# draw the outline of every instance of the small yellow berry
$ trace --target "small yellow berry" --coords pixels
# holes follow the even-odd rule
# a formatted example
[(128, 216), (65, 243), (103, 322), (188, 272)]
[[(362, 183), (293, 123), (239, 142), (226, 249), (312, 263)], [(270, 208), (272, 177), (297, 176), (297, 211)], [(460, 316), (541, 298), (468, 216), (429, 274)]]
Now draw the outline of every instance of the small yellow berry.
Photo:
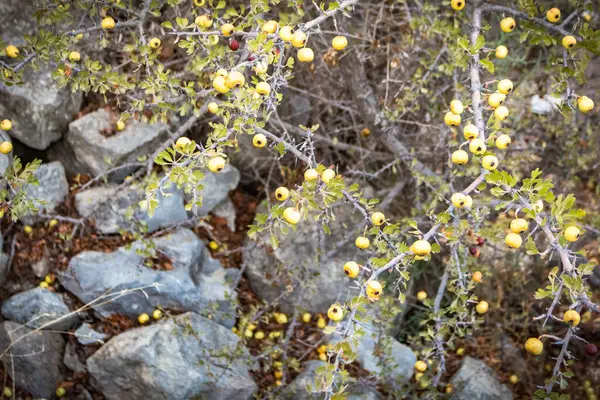
[(330, 182), (336, 175), (335, 170), (329, 168), (325, 170), (324, 170), (321, 176), (321, 178), (326, 184)]
[(516, 22), (512, 17), (508, 17), (503, 19), (500, 23), (501, 30), (506, 33), (512, 32), (515, 28), (516, 26)]
[(115, 20), (111, 17), (106, 17), (101, 21), (101, 25), (102, 29), (109, 30), (114, 28), (115, 26)]
[(564, 235), (566, 239), (570, 242), (574, 242), (578, 240), (580, 237), (581, 233), (579, 228), (575, 226), (569, 226), (565, 231)]
[(2, 131), (7, 131), (11, 129), (12, 127), (12, 121), (8, 119), (5, 119), (0, 122), (0, 129), (4, 130)]
[(138, 315), (138, 322), (141, 324), (146, 324), (150, 319), (149, 315), (145, 313)]
[(483, 274), (479, 271), (475, 271), (472, 276), (472, 279), (474, 282), (481, 283), (483, 278)]
[(419, 301), (423, 301), (427, 299), (428, 296), (426, 292), (424, 291), (419, 291), (417, 294), (417, 298)]
[(477, 138), (479, 134), (477, 127), (473, 124), (467, 124), (463, 129), (463, 134), (465, 138), (465, 139), (470, 140)]
[(555, 23), (559, 21), (561, 17), (561, 11), (557, 8), (551, 8), (551, 9), (547, 11), (546, 16), (548, 21), (552, 23)]
[(345, 274), (350, 278), (354, 278), (358, 275), (360, 271), (360, 267), (357, 263), (353, 261), (350, 261), (345, 263), (343, 269)]
[(457, 115), (461, 115), (464, 110), (464, 107), (461, 101), (459, 100), (452, 100), (450, 104), (450, 108), (451, 112)]
[(311, 320), (311, 314), (309, 313), (304, 313), (302, 316), (302, 321), (305, 323), (309, 323)]
[(576, 38), (570, 35), (566, 35), (568, 36), (563, 37), (562, 41), (562, 45), (565, 49), (569, 49), (573, 48), (576, 44), (577, 42)]
[(530, 338), (526, 341), (525, 346), (525, 350), (534, 355), (538, 355), (542, 353), (544, 347), (542, 341), (536, 338)]
[(510, 224), (510, 229), (513, 233), (518, 234), (522, 233), (528, 230), (529, 225), (527, 220), (523, 218), (517, 218), (513, 220), (512, 220)]
[(221, 25), (221, 30), (222, 34), (226, 37), (229, 37), (234, 30), (235, 29), (233, 24), (228, 23)]
[(288, 189), (284, 187), (280, 187), (276, 189), (275, 193), (275, 197), (280, 201), (284, 201), (288, 199), (290, 193)]
[(374, 300), (378, 300), (380, 297), (382, 293), (383, 289), (381, 283), (377, 281), (373, 280), (372, 280), (367, 283), (366, 292), (366, 294), (368, 298)]
[(429, 242), (421, 239), (416, 241), (411, 245), (410, 249), (412, 253), (418, 256), (426, 256), (430, 254), (431, 250), (431, 246)]
[(501, 45), (496, 48), (495, 53), (496, 58), (502, 59), (506, 57), (508, 54), (508, 48), (506, 47), (507, 46)]
[(336, 50), (340, 51), (346, 48), (348, 44), (348, 41), (346, 37), (342, 36), (336, 36), (332, 41), (332, 47)]
[(296, 208), (290, 207), (289, 207), (284, 210), (283, 215), (283, 219), (287, 222), (293, 225), (297, 224), (300, 220), (301, 216), (299, 212)]
[(254, 135), (252, 140), (254, 147), (261, 148), (265, 147), (267, 143), (267, 139), (265, 135), (259, 133)]
[(419, 360), (414, 365), (415, 370), (422, 373), (426, 371), (427, 369), (427, 363), (423, 361)]
[(575, 310), (569, 310), (564, 313), (563, 317), (563, 321), (566, 323), (571, 324), (575, 327), (579, 325), (581, 318), (579, 313)]
[(460, 149), (453, 152), (451, 158), (452, 163), (456, 164), (457, 165), (463, 165), (467, 163), (469, 158), (468, 157), (468, 153), (465, 151)]
[(268, 33), (268, 34), (272, 34), (276, 32), (278, 27), (278, 23), (277, 22), (273, 20), (268, 20), (270, 21), (265, 22), (262, 27), (262, 31)]
[(221, 171), (225, 168), (226, 162), (224, 158), (219, 156), (212, 158), (208, 163), (208, 167), (211, 172), (216, 173)]
[(153, 311), (152, 315), (153, 319), (158, 320), (162, 318), (163, 317), (163, 313), (162, 310), (158, 309), (157, 309)]
[(385, 221), (385, 215), (381, 212), (376, 212), (371, 215), (371, 222), (376, 226), (381, 226)]
[(479, 314), (484, 314), (488, 311), (489, 307), (489, 305), (485, 300), (484, 302), (483, 300), (479, 302), (476, 307), (476, 312)]
[(516, 249), (520, 248), (522, 244), (522, 240), (521, 236), (515, 233), (511, 232), (512, 233), (507, 234), (505, 238), (505, 243), (510, 247), (514, 249)]
[(466, 0), (451, 0), (451, 6), (454, 10), (458, 11), (462, 10), (465, 6), (466, 4)]
[(473, 154), (480, 155), (484, 153), (485, 153), (486, 149), (487, 149), (485, 144), (482, 140), (478, 139), (473, 139), (469, 144), (469, 149)]
[(357, 247), (361, 249), (366, 249), (368, 248), (370, 244), (370, 240), (366, 237), (359, 236), (355, 241), (356, 248)]
[(81, 57), (80, 53), (76, 51), (71, 51), (69, 55), (69, 60), (72, 62), (76, 62), (80, 61)]
[(301, 48), (298, 52), (297, 57), (300, 62), (312, 62), (314, 58), (314, 53), (312, 49), (307, 47), (303, 47), (305, 48)]
[(343, 319), (344, 315), (343, 309), (342, 309), (341, 305), (337, 303), (332, 305), (328, 308), (327, 314), (329, 319), (335, 322), (337, 322)]
[(318, 179), (319, 175), (316, 169), (312, 168), (308, 169), (304, 172), (304, 179), (307, 181), (313, 181), (317, 179)]
[(161, 40), (158, 38), (152, 38), (149, 43), (149, 46), (154, 49), (155, 49), (159, 48), (161, 44)]

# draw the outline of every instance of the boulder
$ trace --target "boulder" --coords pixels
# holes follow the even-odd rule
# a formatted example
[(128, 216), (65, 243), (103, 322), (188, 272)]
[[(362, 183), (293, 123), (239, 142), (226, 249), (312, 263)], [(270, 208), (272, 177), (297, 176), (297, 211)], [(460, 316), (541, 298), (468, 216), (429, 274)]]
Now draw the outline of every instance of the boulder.
[[(61, 150), (73, 153), (74, 157), (83, 170), (78, 173), (87, 173), (93, 176), (97, 176), (119, 165), (138, 162), (138, 157), (151, 155), (168, 137), (168, 126), (162, 123), (150, 124), (129, 120), (124, 130), (107, 136), (107, 132), (113, 132), (117, 118), (105, 109), (98, 109), (71, 123), (68, 128), (68, 132), (65, 137), (66, 148)], [(126, 168), (111, 176), (114, 181), (122, 180), (125, 176), (131, 172), (132, 168)], [(53, 157), (60, 157), (60, 154), (54, 154)]]
[[(59, 162), (51, 162), (40, 165), (33, 175), (38, 179), (39, 185), (28, 185), (25, 190), (27, 198), (31, 200), (38, 209), (40, 214), (43, 213), (49, 214), (54, 212), (57, 207), (65, 200), (69, 193), (69, 188), (63, 165)], [(29, 215), (23, 218), (25, 223), (31, 224), (37, 221), (37, 217)]]
[[(62, 295), (58, 294), (47, 289), (37, 287), (17, 294), (11, 297), (2, 304), (1, 312), (4, 318), (17, 322), (33, 329), (38, 328), (67, 315), (71, 312), (63, 299)], [(44, 328), (45, 329), (66, 331), (78, 323), (78, 315), (72, 315)]]
[(508, 387), (500, 383), (495, 376), (494, 371), (482, 361), (469, 357), (465, 357), (458, 372), (451, 378), (450, 382), (453, 386), (455, 390), (454, 394), (452, 398), (458, 400), (512, 400), (512, 393)]
[[(193, 215), (200, 216), (205, 216), (223, 202), (229, 201), (228, 194), (231, 190), (236, 188), (240, 180), (240, 171), (229, 163), (223, 170), (217, 173), (213, 173), (209, 171), (205, 171), (205, 177), (202, 183), (203, 187), (201, 191), (202, 199), (202, 207), (194, 207), (192, 211)], [(192, 202), (193, 198), (192, 194), (185, 194), (186, 203)]]
[(4, 23), (0, 25), (0, 38), (8, 44), (20, 46), (26, 44), (24, 35), (33, 33), (37, 26), (36, 20), (32, 17), (37, 8), (35, 2), (24, 2), (21, 0), (4, 0), (0, 2), (0, 13), (3, 21), (10, 21), (10, 23)]
[(203, 398), (215, 400), (233, 400), (252, 399), (257, 387), (249, 373), (251, 355), (235, 335), (228, 329), (208, 319), (193, 313), (187, 313), (152, 325), (127, 331), (113, 338), (87, 360), (88, 372), (93, 379), (98, 390), (108, 399), (150, 400)]
[(98, 332), (93, 329), (91, 325), (87, 323), (83, 323), (74, 333), (74, 335), (77, 339), (82, 345), (103, 344), (103, 341), (109, 336), (105, 334)]
[(226, 222), (228, 227), (232, 232), (236, 232), (236, 209), (234, 203), (230, 199), (226, 199), (226, 200), (222, 202), (213, 209), (212, 212), (216, 217), (223, 218)]
[(0, 84), (0, 115), (13, 121), (13, 126), (9, 134), (26, 145), (35, 149), (42, 150), (47, 149), (51, 143), (61, 138), (74, 114), (79, 111), (82, 100), (81, 92), (73, 93), (67, 88), (60, 88), (54, 83), (50, 69), (44, 68), (34, 72), (31, 68), (26, 67), (23, 78), (24, 84), (8, 86)]
[[(144, 247), (144, 243), (136, 241), (131, 248), (121, 248), (111, 253), (97, 252), (93, 251), (83, 252), (72, 258), (67, 269), (58, 276), (61, 284), (83, 302), (88, 303), (109, 292), (115, 295), (108, 304), (91, 306), (102, 316), (109, 316), (116, 313), (135, 318), (142, 313), (150, 313), (158, 307), (179, 311), (192, 311), (208, 316), (229, 327), (233, 326), (235, 319), (235, 311), (236, 293), (229, 288), (228, 282), (238, 270), (224, 270), (218, 261), (213, 259), (204, 245), (193, 232), (187, 229), (182, 229), (153, 240), (157, 250), (169, 257), (172, 263), (172, 270), (157, 270), (144, 265), (145, 258), (135, 251)], [(125, 295), (119, 295), (122, 290), (133, 290)], [(143, 291), (135, 288), (145, 288)]]
[(147, 211), (139, 208), (139, 202), (145, 198), (145, 193), (143, 188), (137, 185), (121, 188), (115, 183), (96, 187), (75, 194), (75, 205), (80, 215), (85, 218), (95, 220), (97, 230), (104, 234), (113, 234), (118, 233), (122, 230), (131, 231), (140, 229), (140, 223), (146, 225), (150, 233), (162, 228), (178, 224), (187, 220), (182, 191), (177, 189), (173, 185), (162, 190), (168, 195), (164, 196), (160, 191), (157, 198), (159, 202), (151, 218)]
[[(279, 247), (272, 250), (267, 237), (261, 235), (256, 242), (249, 242), (244, 249), (244, 259), (247, 264), (246, 275), (253, 290), (261, 299), (271, 302), (277, 299), (282, 310), (290, 313), (298, 304), (308, 312), (317, 313), (326, 311), (331, 304), (344, 298), (352, 281), (345, 276), (342, 268), (345, 262), (352, 260), (359, 262), (366, 261), (364, 253), (359, 253), (353, 242), (357, 234), (362, 231), (362, 225), (358, 223), (362, 218), (349, 212), (350, 207), (340, 207), (335, 210), (336, 220), (331, 223), (331, 236), (325, 233), (321, 224), (309, 216), (308, 220), (300, 222), (295, 230), (286, 235), (279, 235)], [(292, 289), (288, 296), (281, 298), (281, 292)], [(263, 207), (259, 212), (265, 213)]]
[(77, 354), (77, 350), (75, 342), (69, 341), (66, 345), (64, 352), (63, 361), (66, 367), (72, 371), (78, 373), (86, 373), (86, 367), (84, 363), (79, 359), (79, 355)]
[(64, 366), (62, 360), (62, 355), (66, 344), (60, 334), (41, 330), (35, 332), (15, 322), (5, 320), (0, 326), (0, 353), (7, 352), (2, 359), (5, 369), (14, 381), (16, 386), (29, 392), (36, 398), (49, 398), (53, 396), (58, 384), (62, 381), (62, 370)]

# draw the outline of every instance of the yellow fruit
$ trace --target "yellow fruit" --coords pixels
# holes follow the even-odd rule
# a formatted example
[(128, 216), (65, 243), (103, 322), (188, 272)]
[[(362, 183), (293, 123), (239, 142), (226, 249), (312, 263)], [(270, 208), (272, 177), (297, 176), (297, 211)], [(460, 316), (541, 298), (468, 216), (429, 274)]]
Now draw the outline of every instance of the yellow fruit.
[(291, 42), (293, 39), (294, 34), (292, 32), (292, 27), (290, 26), (283, 26), (279, 31), (279, 36), (283, 41), (287, 42)]
[(502, 79), (498, 84), (498, 91), (502, 94), (508, 95), (513, 89), (513, 84), (511, 80), (507, 79)]
[(488, 311), (489, 307), (489, 305), (485, 300), (484, 302), (483, 300), (479, 302), (476, 307), (476, 312), (479, 314), (484, 314)]
[(218, 243), (214, 241), (210, 241), (208, 247), (212, 250), (217, 250), (219, 247)]
[(547, 11), (546, 16), (547, 20), (552, 23), (555, 23), (559, 21), (561, 17), (561, 11), (557, 8), (551, 8), (551, 9)]
[(510, 247), (514, 249), (520, 248), (522, 244), (522, 240), (521, 236), (513, 232), (510, 233), (505, 236), (505, 243)]
[(221, 25), (221, 30), (222, 34), (226, 37), (229, 37), (234, 30), (235, 29), (233, 24), (228, 23)]
[(361, 249), (366, 249), (368, 248), (370, 244), (370, 240), (368, 238), (360, 236), (355, 240), (355, 246)]
[(585, 11), (582, 14), (582, 18), (583, 16), (584, 20), (588, 22), (591, 21), (592, 17), (592, 16), (589, 12)]
[(311, 320), (311, 314), (309, 313), (304, 313), (302, 316), (302, 321), (305, 323), (309, 323)]
[(374, 225), (379, 226), (381, 226), (385, 221), (385, 216), (383, 213), (379, 212), (374, 212), (371, 217), (371, 221)]
[(485, 144), (482, 140), (478, 139), (473, 139), (469, 144), (469, 149), (473, 154), (480, 155), (486, 152), (486, 146)]
[(458, 115), (462, 114), (463, 110), (464, 112), (464, 107), (461, 101), (459, 100), (452, 100), (450, 104), (450, 109), (453, 114)]
[[(321, 329), (325, 328), (326, 324), (327, 324), (325, 318), (324, 318), (320, 316), (317, 321), (317, 327)], [(326, 360), (326, 357), (325, 358)]]
[(310, 168), (304, 172), (304, 179), (307, 181), (313, 181), (317, 179), (318, 179), (319, 175), (316, 169)]
[(462, 10), (465, 6), (466, 4), (466, 0), (451, 0), (451, 6), (454, 10), (458, 11)]
[(494, 109), (498, 107), (505, 101), (506, 97), (507, 96), (499, 92), (495, 92), (490, 95), (488, 99), (488, 104)]
[(577, 99), (578, 107), (578, 108), (581, 112), (586, 113), (590, 111), (594, 108), (594, 103), (592, 99), (586, 96), (582, 96)]
[(329, 168), (325, 170), (324, 170), (321, 176), (321, 180), (322, 178), (323, 182), (328, 183), (332, 180), (331, 179), (335, 178), (336, 174), (334, 170), (330, 168)]
[(450, 384), (448, 384), (445, 389), (445, 393), (448, 394), (449, 394), (453, 393), (453, 389), (454, 390), (452, 385)]
[(157, 320), (162, 318), (163, 314), (163, 312), (159, 309), (157, 309), (153, 311), (152, 315), (153, 319)]
[(369, 128), (365, 127), (361, 132), (361, 134), (363, 137), (367, 137), (370, 136), (371, 132)]
[(176, 147), (181, 148), (186, 146), (190, 144), (191, 142), (191, 140), (189, 138), (185, 137), (181, 137), (179, 138), (178, 138), (175, 144)]
[(277, 379), (279, 379), (283, 377), (283, 372), (281, 371), (275, 371), (274, 373), (274, 377)]
[(299, 30), (294, 33), (291, 42), (293, 47), (299, 48), (303, 47), (305, 44), (307, 39), (307, 35), (302, 31)]
[(509, 378), (509, 380), (511, 384), (515, 384), (518, 383), (518, 379), (519, 380), (517, 376), (515, 375), (511, 375)]
[(530, 353), (537, 356), (538, 355), (542, 353), (544, 347), (542, 341), (536, 338), (530, 338), (526, 341), (525, 345), (525, 349)]
[(256, 86), (256, 92), (261, 95), (265, 95), (266, 96), (270, 94), (271, 90), (271, 89), (270, 85), (266, 82), (259, 82)]
[(58, 223), (59, 222), (55, 219), (51, 219), (48, 224), (49, 227), (51, 228), (55, 227)]
[(462, 150), (457, 150), (452, 153), (452, 155), (451, 159), (452, 163), (459, 165), (463, 165), (467, 163), (468, 161), (468, 154), (466, 151)]
[(149, 45), (152, 49), (156, 49), (159, 48), (161, 44), (161, 40), (158, 38), (153, 38), (149, 41)]
[(475, 282), (479, 283), (482, 282), (483, 276), (483, 274), (479, 271), (475, 271), (472, 276), (472, 280)]
[(58, 387), (55, 392), (56, 396), (60, 398), (65, 396), (67, 392), (66, 389), (62, 387)]
[(515, 29), (516, 25), (516, 21), (511, 17), (508, 17), (501, 20), (500, 25), (502, 31), (507, 33), (511, 32)]
[(337, 36), (333, 38), (332, 43), (332, 47), (336, 50), (340, 51), (346, 48), (348, 44), (348, 41), (346, 37), (342, 36)]
[(101, 25), (102, 29), (109, 30), (114, 28), (115, 26), (115, 20), (111, 17), (106, 17), (101, 21)]
[(260, 61), (261, 62), (257, 62), (255, 66), (253, 68), (256, 74), (263, 74), (267, 72), (268, 68), (268, 64), (266, 62)]
[(275, 193), (275, 197), (280, 201), (284, 201), (288, 199), (290, 193), (288, 189), (284, 187), (280, 187), (276, 189)]
[(0, 129), (4, 130), (2, 131), (7, 131), (11, 129), (12, 127), (12, 123), (10, 120), (6, 119), (5, 119), (0, 122)]
[(5, 397), (9, 397), (12, 398), (13, 396), (13, 392), (11, 388), (7, 386), (6, 385), (3, 389), (3, 392), (2, 392)]
[(52, 272), (44, 277), (44, 281), (49, 284), (53, 284), (55, 281), (55, 276)]
[(566, 35), (568, 36), (563, 37), (562, 41), (562, 45), (565, 49), (569, 49), (573, 48), (576, 44), (577, 42), (576, 38), (570, 35)]
[(451, 126), (459, 126), (462, 120), (460, 115), (455, 115), (452, 111), (448, 111), (445, 115), (444, 117), (444, 121), (446, 125)]
[(213, 102), (210, 102), (207, 107), (207, 109), (210, 113), (214, 114), (218, 112), (219, 107), (217, 103)]
[(465, 206), (466, 201), (466, 197), (464, 194), (460, 193), (454, 193), (451, 197), (451, 201), (454, 206), (458, 208), (461, 208)]
[(343, 308), (337, 303), (330, 306), (327, 312), (327, 315), (329, 319), (335, 322), (337, 322), (343, 319), (344, 315)]
[(276, 313), (275, 316), (275, 318), (278, 324), (284, 324), (288, 323), (288, 319), (286, 314), (284, 313)]
[(242, 86), (245, 82), (245, 78), (244, 76), (241, 72), (237, 71), (231, 71), (228, 75), (226, 79), (226, 83), (227, 87), (231, 89), (234, 88)]
[(482, 167), (487, 170), (489, 171), (497, 169), (497, 168), (499, 164), (497, 157), (496, 157), (492, 155), (488, 155), (483, 157), (482, 162)]
[(76, 62), (80, 61), (81, 57), (80, 53), (75, 51), (71, 51), (69, 55), (69, 60), (72, 62)]
[(284, 220), (289, 223), (294, 225), (298, 223), (302, 217), (297, 209), (292, 207), (289, 207), (284, 210), (283, 215)]
[(381, 296), (383, 289), (381, 283), (375, 280), (374, 280), (367, 282), (366, 290), (366, 294), (369, 299), (372, 299), (377, 300)]
[(265, 337), (265, 333), (262, 331), (258, 331), (254, 334), (254, 338), (257, 340), (263, 340)]
[(124, 121), (120, 120), (118, 122), (117, 120), (116, 127), (117, 131), (123, 131), (125, 129), (126, 125)]
[(49, 288), (49, 284), (47, 282), (43, 281), (39, 283), (39, 287), (44, 288), (44, 289)]
[(216, 71), (215, 76), (221, 76), (225, 78), (226, 76), (227, 78), (228, 72), (223, 68), (221, 68)]
[(509, 111), (507, 107), (505, 106), (500, 106), (494, 110), (494, 117), (499, 120), (502, 121), (506, 119), (509, 115)]
[(350, 278), (354, 278), (358, 275), (360, 271), (360, 267), (357, 263), (353, 261), (350, 261), (345, 263), (343, 269), (345, 274)]
[(470, 195), (466, 195), (465, 198), (465, 203), (464, 207), (468, 208), (472, 208), (471, 207), (473, 203), (472, 197)]
[(496, 138), (495, 144), (498, 149), (505, 149), (509, 147), (511, 143), (511, 139), (508, 135), (504, 134), (502, 134)]
[(510, 229), (513, 233), (518, 234), (522, 233), (528, 230), (528, 222), (526, 219), (522, 218), (517, 218), (513, 220), (512, 220), (510, 224)]
[(417, 294), (417, 299), (420, 301), (424, 301), (428, 296), (426, 292), (424, 291), (419, 291)]
[(463, 132), (465, 139), (470, 140), (477, 138), (480, 135), (476, 126), (470, 123), (464, 127)]
[(218, 75), (213, 79), (213, 86), (216, 91), (223, 94), (227, 93), (230, 89), (227, 85), (226, 83), (226, 79), (224, 76)]
[(411, 245), (410, 250), (412, 253), (418, 256), (426, 256), (430, 254), (431, 250), (431, 246), (429, 242), (425, 240), (421, 239), (416, 241)]
[(244, 337), (248, 338), (249, 339), (253, 337), (254, 336), (254, 332), (248, 329), (247, 329), (245, 330), (244, 331)]
[(146, 324), (150, 319), (149, 315), (145, 313), (138, 315), (138, 322), (141, 324)]
[(574, 242), (578, 240), (580, 237), (581, 233), (579, 228), (575, 226), (569, 226), (565, 231), (564, 235), (566, 239), (570, 242)]
[(277, 22), (273, 20), (268, 20), (270, 21), (265, 22), (262, 27), (262, 31), (267, 33), (269, 34), (271, 34), (275, 33), (278, 27), (278, 23)]
[(3, 154), (9, 154), (13, 149), (12, 143), (8, 141), (3, 141), (5, 142), (0, 143), (0, 153)]
[(213, 158), (208, 162), (208, 167), (210, 171), (214, 173), (219, 172), (223, 170), (226, 164), (225, 158), (218, 156)]
[(575, 310), (569, 310), (564, 313), (563, 317), (563, 321), (566, 323), (571, 324), (574, 326), (578, 326), (580, 322), (581, 318), (579, 313)]
[(206, 1), (207, 0), (194, 0), (194, 4), (198, 7), (201, 7), (205, 5)]
[(414, 365), (415, 370), (422, 373), (426, 371), (427, 369), (427, 363), (423, 361), (419, 360)]
[(297, 54), (297, 57), (300, 62), (312, 62), (314, 58), (314, 53), (312, 49), (306, 47), (300, 49)]
[(198, 16), (195, 20), (195, 24), (199, 27), (204, 28), (208, 28), (212, 26), (213, 22), (211, 16), (207, 14), (205, 14)]
[(265, 147), (268, 141), (265, 135), (258, 133), (260, 134), (255, 134), (252, 141), (254, 146), (258, 148), (262, 148)]
[(496, 58), (502, 59), (506, 57), (508, 54), (508, 50), (506, 46), (502, 45), (501, 45), (497, 47), (495, 53)]

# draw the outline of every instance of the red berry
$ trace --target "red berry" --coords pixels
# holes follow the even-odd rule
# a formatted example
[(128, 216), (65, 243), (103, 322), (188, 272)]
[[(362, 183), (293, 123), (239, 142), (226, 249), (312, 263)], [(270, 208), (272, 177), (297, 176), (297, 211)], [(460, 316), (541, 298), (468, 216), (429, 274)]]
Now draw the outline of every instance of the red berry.
[(479, 246), (483, 246), (485, 243), (485, 239), (481, 237), (477, 237), (477, 245)]
[(596, 345), (591, 343), (589, 343), (585, 345), (584, 350), (587, 355), (593, 357), (597, 355), (598, 351), (598, 349)]
[(236, 51), (238, 50), (240, 45), (238, 41), (234, 39), (232, 39), (229, 44), (229, 46), (232, 51)]
[(250, 63), (251, 62), (255, 60), (255, 57), (253, 55), (249, 55), (247, 59)]

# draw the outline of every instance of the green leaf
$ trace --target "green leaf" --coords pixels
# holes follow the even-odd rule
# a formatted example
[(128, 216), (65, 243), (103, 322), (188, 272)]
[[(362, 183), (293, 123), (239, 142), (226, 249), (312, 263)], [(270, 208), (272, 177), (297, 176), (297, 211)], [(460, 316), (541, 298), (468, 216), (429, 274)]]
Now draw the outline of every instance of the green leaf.
[(489, 60), (485, 59), (481, 59), (480, 62), (480, 64), (484, 66), (488, 72), (493, 74), (495, 70), (494, 64)]

